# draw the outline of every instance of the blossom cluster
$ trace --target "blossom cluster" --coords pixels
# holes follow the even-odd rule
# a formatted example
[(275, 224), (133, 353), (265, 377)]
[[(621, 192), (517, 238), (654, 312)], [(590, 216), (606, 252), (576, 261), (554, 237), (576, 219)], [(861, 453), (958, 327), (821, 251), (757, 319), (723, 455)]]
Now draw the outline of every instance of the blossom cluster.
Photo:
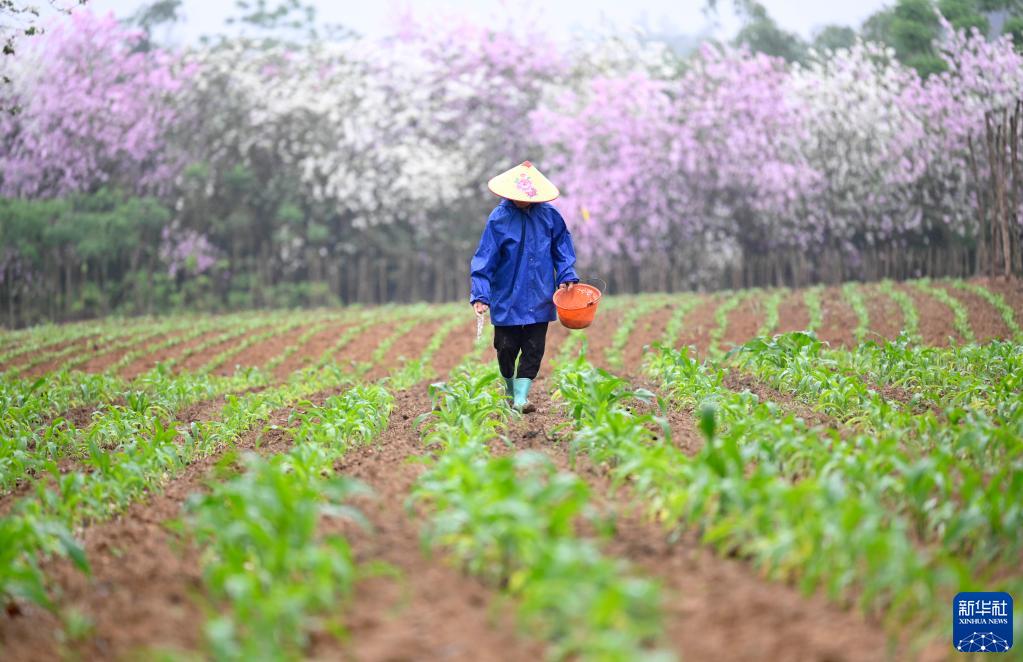
[[(300, 238), (290, 226), (271, 231), (288, 237), (289, 255), (299, 255), (305, 239), (322, 251), (348, 249), (381, 227), (402, 228), (414, 245), (425, 238), (474, 238), (493, 200), (485, 190), (489, 177), (528, 157), (564, 192), (558, 203), (585, 252), (632, 257), (685, 245), (728, 245), (741, 251), (810, 250), (826, 245), (851, 252), (884, 242), (925, 242), (937, 235), (968, 241), (977, 234), (978, 218), (969, 164), (969, 141), (983, 134), (985, 112), (1011, 105), (1023, 90), (1023, 60), (1008, 36), (994, 41), (946, 27), (940, 49), (948, 71), (923, 79), (882, 47), (866, 43), (819, 55), (801, 67), (743, 49), (708, 44), (683, 59), (660, 44), (614, 35), (567, 44), (508, 25), (478, 25), (462, 17), (402, 15), (390, 36), (301, 43), (230, 38), (177, 52), (141, 48), (140, 36), (108, 16), (79, 12), (9, 64), (15, 83), (3, 92), (22, 112), (0, 117), (0, 196), (50, 197), (112, 185), (165, 198), (177, 214), (164, 252), (172, 274), (184, 268), (186, 252), (199, 273), (211, 266), (216, 249), (207, 228), (243, 172), (264, 182), (247, 207), (280, 210), (263, 199), (273, 194), (323, 227), (346, 228), (331, 244)], [(376, 233), (381, 244), (396, 235)]]

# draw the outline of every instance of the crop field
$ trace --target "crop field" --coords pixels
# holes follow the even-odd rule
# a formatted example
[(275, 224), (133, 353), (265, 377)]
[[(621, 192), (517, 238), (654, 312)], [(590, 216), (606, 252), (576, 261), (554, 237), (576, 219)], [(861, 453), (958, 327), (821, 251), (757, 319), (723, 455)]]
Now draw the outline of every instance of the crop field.
[(961, 590), (1023, 591), (1023, 286), (1013, 281), (921, 280), (712, 293), (607, 297), (591, 329), (570, 332), (554, 323), (533, 397), (539, 411), (522, 417), (505, 405), (489, 333), (476, 343), (476, 321), (465, 303), (104, 320), (0, 332), (0, 659), (268, 659), (445, 660), (595, 659), (952, 660), (948, 603)]

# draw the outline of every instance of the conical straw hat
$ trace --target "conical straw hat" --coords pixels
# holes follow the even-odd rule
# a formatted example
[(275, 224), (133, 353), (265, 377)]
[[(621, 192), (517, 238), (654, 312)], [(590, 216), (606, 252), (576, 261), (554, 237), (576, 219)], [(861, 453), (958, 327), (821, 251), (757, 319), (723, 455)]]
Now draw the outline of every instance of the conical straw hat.
[(493, 178), (488, 183), (489, 189), (497, 195), (511, 200), (535, 203), (548, 202), (557, 198), (560, 193), (556, 186), (552, 183), (529, 161), (524, 162)]

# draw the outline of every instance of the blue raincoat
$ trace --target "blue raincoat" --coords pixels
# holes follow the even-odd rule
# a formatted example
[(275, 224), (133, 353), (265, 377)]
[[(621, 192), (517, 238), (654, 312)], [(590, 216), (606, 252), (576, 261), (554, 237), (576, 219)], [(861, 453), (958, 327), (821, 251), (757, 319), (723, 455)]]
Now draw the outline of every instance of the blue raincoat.
[(548, 203), (535, 203), (524, 209), (518, 208), (512, 201), (505, 199), (491, 213), (475, 254), (471, 261), (471, 302), (479, 301), (490, 306), (490, 317), (495, 326), (523, 325), (557, 320), (552, 297), (558, 284), (579, 281), (574, 268), (576, 259), (571, 237), (564, 220), (555, 207)]

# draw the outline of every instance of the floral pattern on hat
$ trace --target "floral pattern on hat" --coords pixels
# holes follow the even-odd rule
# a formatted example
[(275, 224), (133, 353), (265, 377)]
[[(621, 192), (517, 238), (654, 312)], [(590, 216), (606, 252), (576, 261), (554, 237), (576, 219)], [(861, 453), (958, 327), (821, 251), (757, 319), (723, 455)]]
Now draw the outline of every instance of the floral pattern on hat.
[(521, 172), (515, 183), (518, 190), (522, 191), (525, 194), (530, 197), (534, 197), (537, 195), (537, 191), (529, 176)]

